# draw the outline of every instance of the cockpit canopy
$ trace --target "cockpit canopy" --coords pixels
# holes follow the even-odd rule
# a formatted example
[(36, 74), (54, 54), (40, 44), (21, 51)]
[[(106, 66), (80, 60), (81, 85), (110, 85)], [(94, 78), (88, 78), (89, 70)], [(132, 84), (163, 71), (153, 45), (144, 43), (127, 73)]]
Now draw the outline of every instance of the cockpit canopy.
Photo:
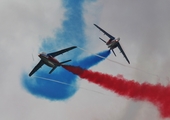
[(119, 42), (120, 38), (120, 37), (118, 37), (117, 39)]
[(42, 52), (41, 55), (46, 56), (48, 55), (44, 52)]

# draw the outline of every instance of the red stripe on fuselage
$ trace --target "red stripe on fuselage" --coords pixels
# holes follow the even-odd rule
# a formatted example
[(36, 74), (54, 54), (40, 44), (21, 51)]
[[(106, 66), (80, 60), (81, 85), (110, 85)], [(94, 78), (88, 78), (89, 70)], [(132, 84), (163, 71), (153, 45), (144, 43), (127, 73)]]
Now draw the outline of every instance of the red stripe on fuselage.
[(56, 59), (54, 57), (41, 54), (38, 56), (42, 59), (40, 60), (44, 60), (42, 61), (48, 66), (53, 67), (57, 65), (58, 67), (60, 65), (59, 61)]
[(49, 56), (48, 59), (49, 61), (55, 64), (59, 65), (60, 64), (58, 60), (53, 57)]
[(108, 45), (110, 44), (112, 40), (111, 39), (107, 41), (109, 42), (105, 43)]

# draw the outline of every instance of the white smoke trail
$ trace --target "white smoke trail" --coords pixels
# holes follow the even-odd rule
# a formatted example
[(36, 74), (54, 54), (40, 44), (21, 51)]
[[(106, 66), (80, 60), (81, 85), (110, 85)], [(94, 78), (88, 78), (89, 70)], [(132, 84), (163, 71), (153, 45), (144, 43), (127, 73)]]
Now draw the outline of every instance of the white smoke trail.
[[(66, 85), (73, 87), (78, 87), (74, 85), (73, 85), (63, 82), (56, 80), (48, 78), (41, 77), (37, 76), (33, 76), (34, 78), (38, 78), (44, 80), (53, 82)], [(104, 95), (111, 97), (111, 96), (108, 95), (101, 92), (100, 92), (93, 90), (82, 87), (79, 86), (80, 89), (82, 89), (93, 92)]]
[(165, 78), (165, 76), (161, 76), (150, 72), (148, 72), (139, 68), (128, 65), (123, 64), (119, 62), (112, 60), (108, 58), (106, 58), (97, 54), (91, 52), (85, 49), (78, 46), (76, 47), (79, 48), (79, 49), (91, 54), (101, 58), (103, 58), (109, 61), (120, 65), (124, 67), (130, 68), (144, 73), (147, 74), (157, 77), (159, 80), (161, 77)]

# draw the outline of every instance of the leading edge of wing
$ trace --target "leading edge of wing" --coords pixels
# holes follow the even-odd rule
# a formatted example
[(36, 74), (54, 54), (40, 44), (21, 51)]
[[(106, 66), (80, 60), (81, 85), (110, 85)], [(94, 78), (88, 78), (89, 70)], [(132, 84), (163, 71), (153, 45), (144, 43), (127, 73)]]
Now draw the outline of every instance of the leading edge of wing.
[(61, 54), (71, 50), (75, 48), (77, 48), (77, 46), (73, 46), (71, 47), (57, 51), (57, 52), (50, 53), (46, 54), (49, 55), (53, 57), (54, 57)]
[(44, 63), (41, 59), (39, 62), (33, 69), (29, 74), (29, 76), (30, 76), (35, 73), (38, 69), (42, 67), (43, 64), (44, 66)]
[(100, 30), (111, 39), (115, 39), (115, 37), (114, 37), (101, 28), (97, 25), (95, 23), (94, 26), (95, 26)]
[(119, 49), (129, 64), (130, 64), (130, 62), (127, 57), (125, 53), (120, 44), (119, 42), (118, 47)]

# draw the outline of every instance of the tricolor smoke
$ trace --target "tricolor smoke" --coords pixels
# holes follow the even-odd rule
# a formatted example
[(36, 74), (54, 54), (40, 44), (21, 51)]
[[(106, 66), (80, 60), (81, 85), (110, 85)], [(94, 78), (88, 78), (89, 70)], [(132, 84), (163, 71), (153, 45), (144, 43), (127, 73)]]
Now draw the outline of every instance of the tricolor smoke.
[[(57, 68), (52, 74), (48, 74), (48, 73), (51, 69), (45, 65), (40, 69), (31, 77), (28, 76), (28, 73), (23, 72), (22, 79), (22, 83), (24, 88), (29, 92), (34, 95), (52, 100), (64, 100), (69, 98), (74, 95), (77, 90), (78, 90), (76, 76), (64, 69), (60, 67)], [(62, 3), (63, 7), (66, 9), (65, 16), (66, 19), (62, 22), (62, 28), (56, 30), (55, 36), (54, 38), (50, 38), (44, 39), (44, 41), (41, 46), (40, 51), (49, 52), (53, 52), (49, 50), (58, 50), (73, 46), (74, 45), (78, 45), (76, 46), (82, 47), (87, 45), (87, 41), (86, 36), (84, 30), (85, 25), (84, 21), (84, 17), (83, 13), (84, 9), (84, 1), (86, 0), (63, 0)], [(82, 67), (87, 69), (92, 66), (95, 65), (104, 60), (104, 59), (94, 56), (87, 56), (87, 57), (80, 60), (79, 56), (81, 55), (83, 51), (75, 49), (75, 50), (70, 51), (63, 56), (63, 61), (68, 59), (72, 59), (73, 60), (67, 64), (82, 66)], [(33, 76), (38, 76), (63, 82), (72, 85), (70, 86), (58, 83), (55, 83), (43, 80)], [(102, 56), (107, 57), (110, 53), (109, 51), (103, 51), (98, 53)], [(72, 45), (69, 44), (71, 43)], [(71, 87), (74, 86), (76, 87)]]
[(90, 70), (86, 70), (79, 67), (64, 65), (63, 67), (69, 71), (77, 75), (81, 78), (86, 79), (90, 82), (92, 82), (106, 89), (113, 91), (118, 94), (126, 97), (131, 98), (135, 100), (148, 101), (152, 103), (157, 106), (163, 118), (170, 117), (170, 86), (166, 86), (166, 87), (159, 84), (155, 85), (152, 85), (148, 83), (145, 83), (141, 84), (132, 80), (126, 80), (122, 75), (114, 76), (98, 72), (94, 72)]
[[(26, 73), (23, 77), (24, 79), (23, 84), (26, 89), (31, 93), (34, 95), (52, 100), (64, 100), (69, 98), (75, 94), (78, 89), (76, 75), (74, 75), (68, 71), (62, 68), (63, 67), (58, 67), (52, 74), (48, 74), (50, 68), (46, 68), (48, 67), (44, 65), (44, 66), (35, 73), (35, 76), (39, 76), (45, 78), (51, 79), (63, 82), (70, 85), (70, 86), (64, 84), (49, 82), (50, 81), (45, 81), (37, 77), (36, 78), (32, 77), (30, 78)], [(82, 59), (70, 62), (69, 64), (84, 67), (82, 68), (88, 69), (93, 66), (96, 65), (101, 62), (106, 58), (109, 56), (110, 52), (109, 50), (105, 50), (96, 54), (99, 55), (103, 57), (103, 58), (98, 57), (94, 55), (89, 56)], [(74, 86), (76, 87), (71, 87)]]

